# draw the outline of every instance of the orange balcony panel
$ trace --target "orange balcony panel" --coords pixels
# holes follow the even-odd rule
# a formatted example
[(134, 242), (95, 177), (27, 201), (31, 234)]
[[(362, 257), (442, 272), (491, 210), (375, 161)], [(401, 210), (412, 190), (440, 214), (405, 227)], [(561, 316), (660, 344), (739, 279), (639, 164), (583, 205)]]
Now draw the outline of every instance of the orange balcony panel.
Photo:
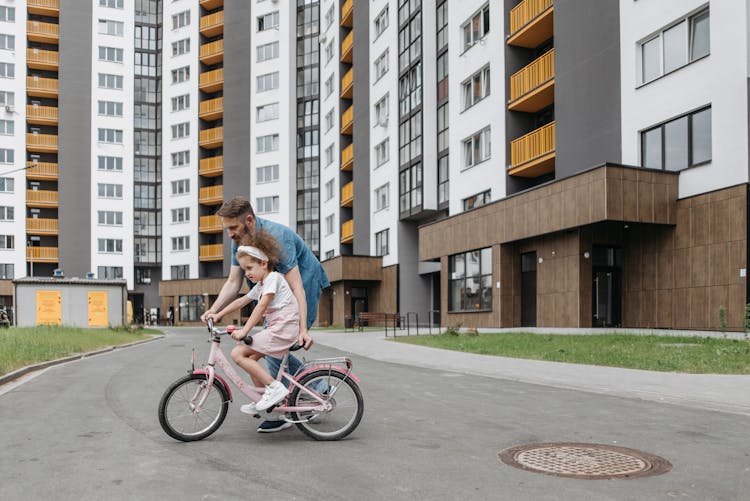
[(212, 186), (201, 188), (199, 191), (199, 203), (203, 205), (218, 205), (223, 203), (223, 185), (219, 185), (217, 186)]
[(510, 45), (531, 48), (535, 48), (548, 39), (552, 38), (554, 30), (553, 21), (553, 0), (524, 0), (510, 11), (509, 35), (506, 42)]
[(27, 93), (29, 96), (53, 98), (58, 98), (59, 94), (59, 83), (57, 79), (45, 78), (34, 76), (26, 76), (27, 89)]
[(199, 83), (199, 89), (204, 92), (208, 93), (212, 93), (223, 89), (224, 78), (223, 73), (223, 67), (218, 69), (206, 72), (200, 74)]
[(210, 215), (208, 216), (201, 216), (199, 224), (199, 232), (203, 233), (212, 234), (221, 233), (223, 230), (222, 220), (221, 216), (215, 215)]
[(26, 133), (26, 147), (28, 151), (35, 152), (58, 152), (58, 136), (51, 134), (40, 134)]
[(548, 106), (554, 102), (554, 49), (552, 49), (510, 77), (510, 101), (507, 108), (514, 111), (531, 112), (536, 112)]
[(353, 203), (354, 193), (354, 182), (350, 182), (346, 184), (341, 188), (341, 201), (340, 203), (341, 207), (352, 207)]
[(27, 5), (28, 13), (52, 17), (59, 17), (59, 0), (28, 0)]
[(200, 6), (205, 9), (208, 10), (213, 10), (217, 8), (221, 7), (225, 4), (223, 0), (200, 0)]
[(511, 163), (507, 173), (514, 176), (534, 178), (553, 172), (555, 164), (555, 122), (551, 122), (511, 142)]
[(200, 33), (206, 37), (214, 37), (224, 32), (224, 12), (223, 10), (204, 16), (202, 16), (200, 20)]
[(59, 204), (59, 196), (57, 191), (47, 190), (26, 190), (26, 204), (28, 207), (41, 208), (57, 208)]
[(59, 53), (56, 51), (45, 50), (33, 48), (27, 48), (27, 67), (34, 69), (38, 69), (50, 71), (58, 71), (59, 65)]
[(342, 114), (341, 123), (341, 134), (351, 135), (353, 130), (353, 118), (354, 106), (352, 105)]
[(35, 246), (26, 248), (27, 262), (53, 263), (57, 263), (59, 258), (58, 251), (58, 247), (43, 247)]
[(352, 27), (353, 25), (353, 0), (346, 0), (343, 4), (341, 10), (341, 26)]
[(30, 124), (51, 125), (57, 125), (59, 119), (57, 107), (49, 106), (44, 106), (26, 105), (27, 122)]
[(200, 46), (200, 61), (207, 65), (212, 65), (222, 61), (224, 53), (224, 43), (223, 38)]
[(27, 23), (27, 37), (29, 41), (52, 44), (59, 44), (59, 24), (28, 20)]
[(49, 162), (26, 162), (27, 169), (26, 170), (26, 178), (32, 180), (59, 180), (59, 175), (58, 164)]
[(26, 233), (30, 235), (58, 235), (59, 231), (59, 219), (41, 218), (26, 218)]
[(201, 245), (199, 251), (199, 261), (223, 261), (223, 244), (210, 244), (208, 245)]
[(204, 120), (209, 121), (217, 120), (223, 116), (223, 97), (217, 98), (200, 102), (199, 111), (199, 117)]
[(352, 66), (347, 72), (342, 79), (341, 84), (341, 98), (351, 99), (353, 95), (353, 87), (354, 69)]
[(354, 230), (354, 219), (343, 222), (341, 226), (341, 238), (340, 242), (343, 244), (348, 244), (353, 242)]
[(199, 175), (206, 177), (215, 177), (219, 176), (223, 174), (223, 156), (218, 156), (214, 157), (206, 158), (200, 160), (199, 171)]
[(352, 63), (353, 45), (353, 31), (350, 31), (348, 35), (344, 38), (341, 44), (341, 56), (340, 61), (347, 63)]
[(341, 152), (341, 170), (346, 171), (351, 171), (353, 166), (354, 159), (353, 154), (353, 143), (345, 147)]
[(223, 126), (219, 126), (221, 127), (217, 127), (200, 131), (199, 140), (199, 146), (203, 148), (210, 149), (215, 149), (221, 147), (223, 144)]

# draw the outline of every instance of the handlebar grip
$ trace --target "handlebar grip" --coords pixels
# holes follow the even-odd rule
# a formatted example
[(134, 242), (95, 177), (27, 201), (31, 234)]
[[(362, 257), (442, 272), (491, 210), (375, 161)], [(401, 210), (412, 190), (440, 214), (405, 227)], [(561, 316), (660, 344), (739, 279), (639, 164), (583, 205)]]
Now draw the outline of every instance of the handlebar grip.
[(252, 335), (247, 335), (243, 340), (243, 342), (247, 345), (251, 345), (253, 341)]
[(295, 341), (295, 344), (290, 347), (289, 350), (290, 351), (296, 351), (304, 347)]
[(228, 325), (226, 329), (226, 332), (231, 335), (236, 329), (237, 327), (234, 325)]

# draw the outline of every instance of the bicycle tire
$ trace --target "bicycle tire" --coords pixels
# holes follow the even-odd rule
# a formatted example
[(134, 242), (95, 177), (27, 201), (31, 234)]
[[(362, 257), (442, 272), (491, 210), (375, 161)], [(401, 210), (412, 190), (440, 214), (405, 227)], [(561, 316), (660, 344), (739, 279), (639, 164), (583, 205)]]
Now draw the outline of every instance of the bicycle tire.
[(213, 387), (209, 393), (199, 413), (195, 413), (191, 407), (191, 401), (203, 385), (203, 392), (208, 379), (207, 374), (189, 374), (171, 384), (164, 393), (161, 398), (158, 409), (159, 421), (163, 429), (170, 437), (185, 442), (201, 440), (211, 435), (221, 426), (227, 414), (229, 405), (229, 398), (225, 387), (215, 378), (213, 382)]
[[(317, 381), (325, 381), (331, 392), (330, 398), (334, 404), (334, 408), (327, 412), (318, 413), (308, 412), (299, 412), (293, 413), (294, 421), (302, 421), (295, 424), (304, 434), (316, 440), (323, 441), (333, 441), (342, 439), (355, 430), (362, 419), (364, 408), (362, 393), (356, 382), (350, 377), (340, 371), (324, 369), (307, 374), (299, 383), (304, 387), (317, 393), (315, 389), (321, 384)], [(290, 406), (302, 406), (311, 402), (311, 396), (295, 386), (289, 398)]]

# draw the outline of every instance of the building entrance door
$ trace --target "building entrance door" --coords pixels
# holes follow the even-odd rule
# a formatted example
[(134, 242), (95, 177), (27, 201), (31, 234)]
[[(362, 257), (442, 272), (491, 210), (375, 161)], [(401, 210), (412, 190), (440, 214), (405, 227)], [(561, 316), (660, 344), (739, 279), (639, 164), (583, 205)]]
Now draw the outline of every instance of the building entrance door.
[(621, 325), (622, 295), (622, 249), (610, 247), (593, 247), (592, 274), (593, 279), (592, 290), (593, 305), (592, 310), (592, 326), (597, 327), (616, 327)]
[(368, 311), (368, 307), (367, 288), (363, 287), (352, 287), (350, 291), (351, 299), (351, 307), (352, 317), (356, 323), (360, 313)]
[(537, 263), (536, 252), (530, 252), (521, 254), (521, 326), (526, 327), (535, 327), (537, 315), (537, 282), (536, 265)]

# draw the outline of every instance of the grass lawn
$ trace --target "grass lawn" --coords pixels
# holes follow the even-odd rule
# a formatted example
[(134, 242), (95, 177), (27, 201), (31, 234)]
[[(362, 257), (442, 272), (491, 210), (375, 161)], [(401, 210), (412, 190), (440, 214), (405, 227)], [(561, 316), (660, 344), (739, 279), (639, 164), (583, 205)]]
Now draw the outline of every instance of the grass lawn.
[(474, 335), (458, 334), (428, 335), (397, 337), (394, 341), (451, 350), (508, 357), (671, 372), (733, 374), (750, 374), (750, 342), (726, 339), (611, 334), (583, 335), (561, 335), (518, 333), (497, 333)]
[(110, 346), (121, 345), (148, 338), (150, 334), (155, 334), (160, 332), (152, 329), (139, 329), (131, 331), (124, 329), (95, 328), (89, 329), (71, 327), (49, 326), (40, 326), (36, 327), (13, 327), (6, 329), (0, 329), (0, 376), (22, 367), (71, 355), (83, 353)]

